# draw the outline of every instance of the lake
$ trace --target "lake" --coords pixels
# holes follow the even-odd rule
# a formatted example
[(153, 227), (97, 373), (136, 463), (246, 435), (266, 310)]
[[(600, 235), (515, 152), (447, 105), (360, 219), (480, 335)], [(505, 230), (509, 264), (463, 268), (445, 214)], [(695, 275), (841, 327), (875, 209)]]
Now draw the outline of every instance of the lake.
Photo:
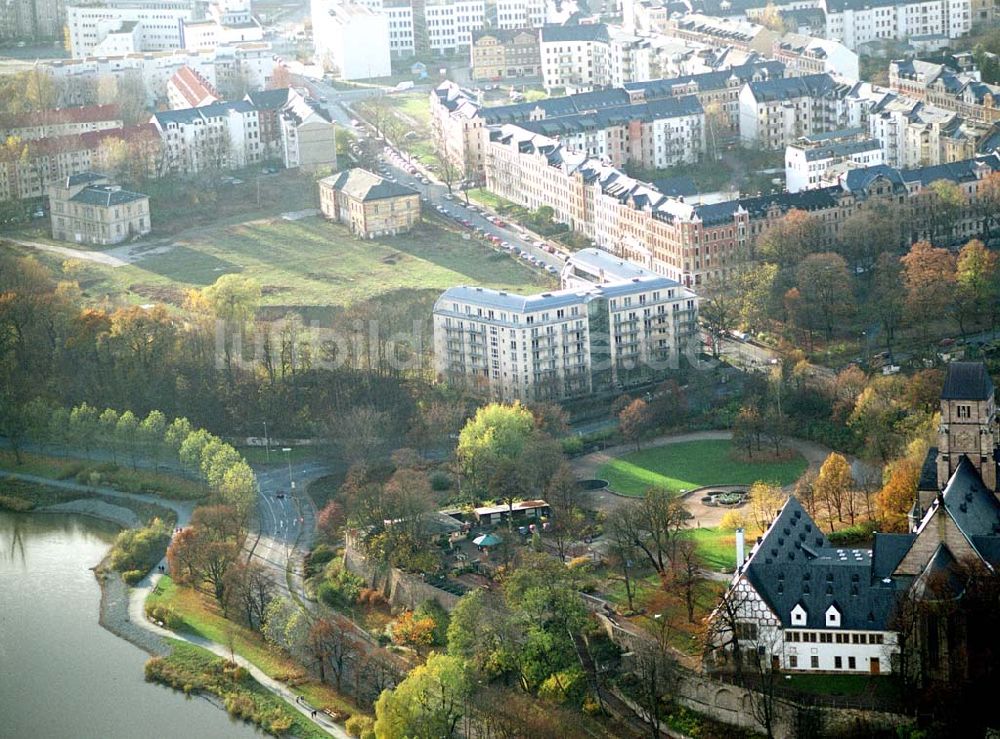
[(98, 625), (100, 589), (91, 569), (104, 557), (118, 529), (110, 524), (82, 516), (14, 514), (0, 511), (0, 736), (29, 739), (58, 738), (130, 739), (141, 737), (191, 739), (202, 736), (217, 739), (261, 737), (250, 724), (232, 722), (226, 713), (202, 698), (188, 699), (181, 693), (143, 681), (143, 666), (149, 655)]

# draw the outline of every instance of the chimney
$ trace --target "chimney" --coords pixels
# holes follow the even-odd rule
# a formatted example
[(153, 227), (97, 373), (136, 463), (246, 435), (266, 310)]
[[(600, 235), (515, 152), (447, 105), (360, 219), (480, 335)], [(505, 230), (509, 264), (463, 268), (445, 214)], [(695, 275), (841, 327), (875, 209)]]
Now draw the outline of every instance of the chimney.
[(744, 562), (745, 554), (744, 548), (745, 550), (744, 532), (743, 528), (737, 528), (735, 533), (736, 535), (736, 552), (737, 570), (739, 570)]

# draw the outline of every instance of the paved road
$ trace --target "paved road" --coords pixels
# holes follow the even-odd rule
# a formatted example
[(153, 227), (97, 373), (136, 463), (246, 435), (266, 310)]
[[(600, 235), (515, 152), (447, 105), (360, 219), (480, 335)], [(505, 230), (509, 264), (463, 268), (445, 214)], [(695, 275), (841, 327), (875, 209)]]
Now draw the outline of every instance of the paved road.
[(301, 462), (286, 466), (254, 466), (259, 488), (258, 518), (247, 542), (248, 555), (270, 571), (274, 580), (282, 592), (300, 602), (307, 600), (304, 589), (302, 566), (304, 556), (311, 546), (315, 535), (316, 510), (306, 492), (309, 483), (330, 472), (326, 466), (318, 462)]

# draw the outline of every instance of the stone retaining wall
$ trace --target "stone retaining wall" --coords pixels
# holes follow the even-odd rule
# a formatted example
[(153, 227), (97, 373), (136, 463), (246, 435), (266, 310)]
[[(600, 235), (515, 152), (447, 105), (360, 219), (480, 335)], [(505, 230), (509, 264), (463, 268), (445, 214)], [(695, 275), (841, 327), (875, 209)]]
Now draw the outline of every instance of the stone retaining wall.
[(396, 568), (383, 568), (379, 572), (369, 564), (365, 557), (348, 543), (345, 549), (345, 567), (353, 573), (365, 579), (369, 586), (380, 591), (391, 606), (413, 610), (426, 600), (435, 600), (449, 613), (453, 610), (460, 596), (450, 593), (424, 581), (420, 576), (404, 572)]

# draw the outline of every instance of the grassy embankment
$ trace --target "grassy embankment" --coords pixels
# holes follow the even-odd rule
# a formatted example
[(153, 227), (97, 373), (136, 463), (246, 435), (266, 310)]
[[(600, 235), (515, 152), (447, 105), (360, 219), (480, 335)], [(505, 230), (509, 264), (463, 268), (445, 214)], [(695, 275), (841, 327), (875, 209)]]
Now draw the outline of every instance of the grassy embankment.
[(167, 656), (148, 659), (145, 668), (146, 681), (161, 683), (186, 693), (208, 693), (219, 698), (231, 716), (245, 720), (274, 735), (293, 735), (302, 739), (318, 739), (329, 735), (262, 686), (244, 669), (197, 646), (172, 640), (172, 652)]
[(361, 303), (390, 308), (396, 313), (428, 318), (434, 300), (445, 288), (466, 283), (525, 293), (551, 286), (551, 281), (504, 254), (480, 248), (459, 234), (430, 223), (421, 224), (410, 234), (364, 241), (354, 238), (345, 227), (316, 217), (296, 221), (259, 221), (193, 230), (169, 247), (142, 257), (132, 264), (116, 267), (75, 260), (68, 275), (62, 256), (36, 251), (30, 252), (61, 274), (78, 281), (87, 300), (103, 304), (108, 295), (116, 303), (162, 302), (179, 309), (184, 305), (187, 290), (209, 286), (225, 273), (238, 273), (254, 279), (262, 286), (261, 315), (266, 318), (279, 318), (293, 311), (307, 319), (328, 320), (336, 313)]
[(248, 660), (268, 675), (287, 684), (306, 699), (312, 706), (345, 714), (359, 713), (358, 708), (331, 688), (315, 679), (302, 667), (280, 650), (266, 642), (259, 633), (225, 618), (215, 601), (208, 596), (194, 589), (177, 587), (170, 577), (162, 577), (146, 602), (146, 610), (169, 616), (168, 626), (174, 630), (202, 637), (220, 644), (231, 644), (235, 652)]

